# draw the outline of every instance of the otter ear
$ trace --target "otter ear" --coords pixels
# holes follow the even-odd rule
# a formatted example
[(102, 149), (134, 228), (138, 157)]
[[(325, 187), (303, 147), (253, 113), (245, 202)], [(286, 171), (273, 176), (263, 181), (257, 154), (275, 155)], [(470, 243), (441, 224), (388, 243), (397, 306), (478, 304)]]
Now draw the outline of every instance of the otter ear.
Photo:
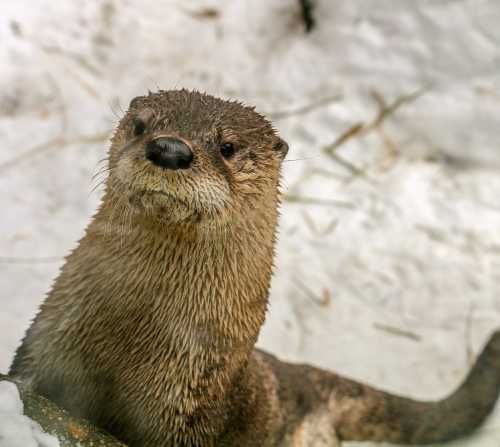
[(287, 143), (285, 141), (278, 137), (276, 137), (277, 139), (273, 146), (273, 150), (279, 153), (282, 159), (284, 159), (288, 153), (289, 147)]
[(129, 105), (129, 109), (134, 108), (136, 105), (137, 107), (138, 102), (144, 98), (144, 96), (137, 96), (130, 101)]

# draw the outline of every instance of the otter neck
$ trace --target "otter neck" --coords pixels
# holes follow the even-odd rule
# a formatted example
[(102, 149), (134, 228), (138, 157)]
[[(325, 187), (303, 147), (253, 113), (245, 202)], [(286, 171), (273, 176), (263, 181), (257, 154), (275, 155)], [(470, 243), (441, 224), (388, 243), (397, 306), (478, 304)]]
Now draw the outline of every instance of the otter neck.
[[(126, 214), (105, 209), (99, 211), (82, 241), (81, 249), (93, 251), (87, 255), (100, 259), (98, 265), (92, 267), (103, 288), (100, 294), (117, 302), (105, 304), (114, 314), (115, 332), (126, 338), (115, 340), (130, 349), (132, 344), (138, 352), (146, 352), (168, 371), (177, 372), (176, 381), (183, 374), (188, 387), (207, 377), (207, 361), (217, 364), (223, 357), (228, 382), (248, 360), (265, 317), (271, 275), (277, 213), (275, 204), (269, 204), (269, 209), (255, 209), (237, 213), (230, 225), (211, 231), (200, 231), (195, 224), (182, 226), (170, 225), (145, 225), (142, 216), (122, 220), (112, 217)], [(180, 359), (189, 357), (189, 369)], [(139, 328), (148, 328), (138, 336)], [(127, 334), (134, 334), (128, 341)]]

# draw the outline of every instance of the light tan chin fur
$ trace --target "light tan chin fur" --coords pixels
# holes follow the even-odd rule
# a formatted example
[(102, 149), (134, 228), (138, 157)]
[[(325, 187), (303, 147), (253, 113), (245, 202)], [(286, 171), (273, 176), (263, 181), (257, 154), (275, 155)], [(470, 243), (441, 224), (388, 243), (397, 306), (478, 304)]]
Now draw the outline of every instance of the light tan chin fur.
[(227, 182), (222, 182), (207, 175), (199, 175), (194, 178), (179, 172), (172, 173), (156, 167), (145, 161), (126, 157), (120, 158), (115, 169), (116, 180), (113, 187), (128, 197), (130, 206), (137, 212), (145, 212), (151, 216), (155, 216), (161, 220), (172, 222), (211, 220), (217, 219), (226, 220), (224, 216), (231, 205), (231, 193)]

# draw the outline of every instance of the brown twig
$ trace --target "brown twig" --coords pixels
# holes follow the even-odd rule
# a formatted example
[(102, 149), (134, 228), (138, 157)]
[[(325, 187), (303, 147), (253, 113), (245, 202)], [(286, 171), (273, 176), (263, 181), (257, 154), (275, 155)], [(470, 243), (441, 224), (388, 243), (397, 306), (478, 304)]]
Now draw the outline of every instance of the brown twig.
[(347, 170), (351, 172), (352, 175), (359, 176), (366, 176), (366, 172), (352, 163), (335, 153), (330, 153), (330, 157), (340, 165), (347, 169)]
[(365, 175), (364, 171), (337, 154), (338, 149), (351, 139), (355, 137), (365, 135), (370, 132), (381, 127), (383, 123), (388, 117), (392, 115), (403, 105), (413, 102), (426, 92), (428, 88), (422, 88), (410, 94), (398, 96), (392, 103), (387, 104), (380, 94), (374, 90), (370, 93), (379, 106), (379, 111), (371, 122), (367, 123), (359, 122), (354, 124), (336, 138), (334, 142), (324, 147), (323, 152), (335, 161), (347, 169), (354, 175)]
[(341, 146), (347, 141), (353, 137), (357, 135), (363, 130), (364, 126), (363, 122), (359, 122), (348, 128), (347, 130), (340, 134), (340, 136), (335, 139), (334, 142), (324, 147), (323, 152), (330, 156), (334, 154), (340, 146)]
[(332, 143), (324, 148), (323, 151), (326, 154), (340, 165), (347, 169), (354, 176), (360, 176), (364, 177), (366, 174), (364, 171), (352, 163), (337, 154), (337, 150), (350, 139), (361, 133), (364, 127), (363, 123), (356, 123), (344, 132)]
[(377, 91), (373, 91), (370, 93), (379, 106), (379, 111), (376, 116), (374, 120), (365, 127), (365, 132), (369, 131), (378, 127), (390, 116), (394, 114), (401, 106), (413, 102), (423, 95), (427, 90), (427, 88), (421, 88), (415, 92), (397, 97), (391, 104), (387, 104), (381, 95)]

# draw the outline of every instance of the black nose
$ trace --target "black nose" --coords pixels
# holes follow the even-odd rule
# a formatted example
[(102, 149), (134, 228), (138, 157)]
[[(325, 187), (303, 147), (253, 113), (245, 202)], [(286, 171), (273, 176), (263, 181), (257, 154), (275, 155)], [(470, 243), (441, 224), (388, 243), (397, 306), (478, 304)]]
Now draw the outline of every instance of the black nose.
[(146, 147), (146, 158), (156, 165), (168, 169), (188, 169), (193, 159), (193, 154), (190, 148), (185, 143), (178, 139), (169, 137), (159, 137), (149, 142)]

